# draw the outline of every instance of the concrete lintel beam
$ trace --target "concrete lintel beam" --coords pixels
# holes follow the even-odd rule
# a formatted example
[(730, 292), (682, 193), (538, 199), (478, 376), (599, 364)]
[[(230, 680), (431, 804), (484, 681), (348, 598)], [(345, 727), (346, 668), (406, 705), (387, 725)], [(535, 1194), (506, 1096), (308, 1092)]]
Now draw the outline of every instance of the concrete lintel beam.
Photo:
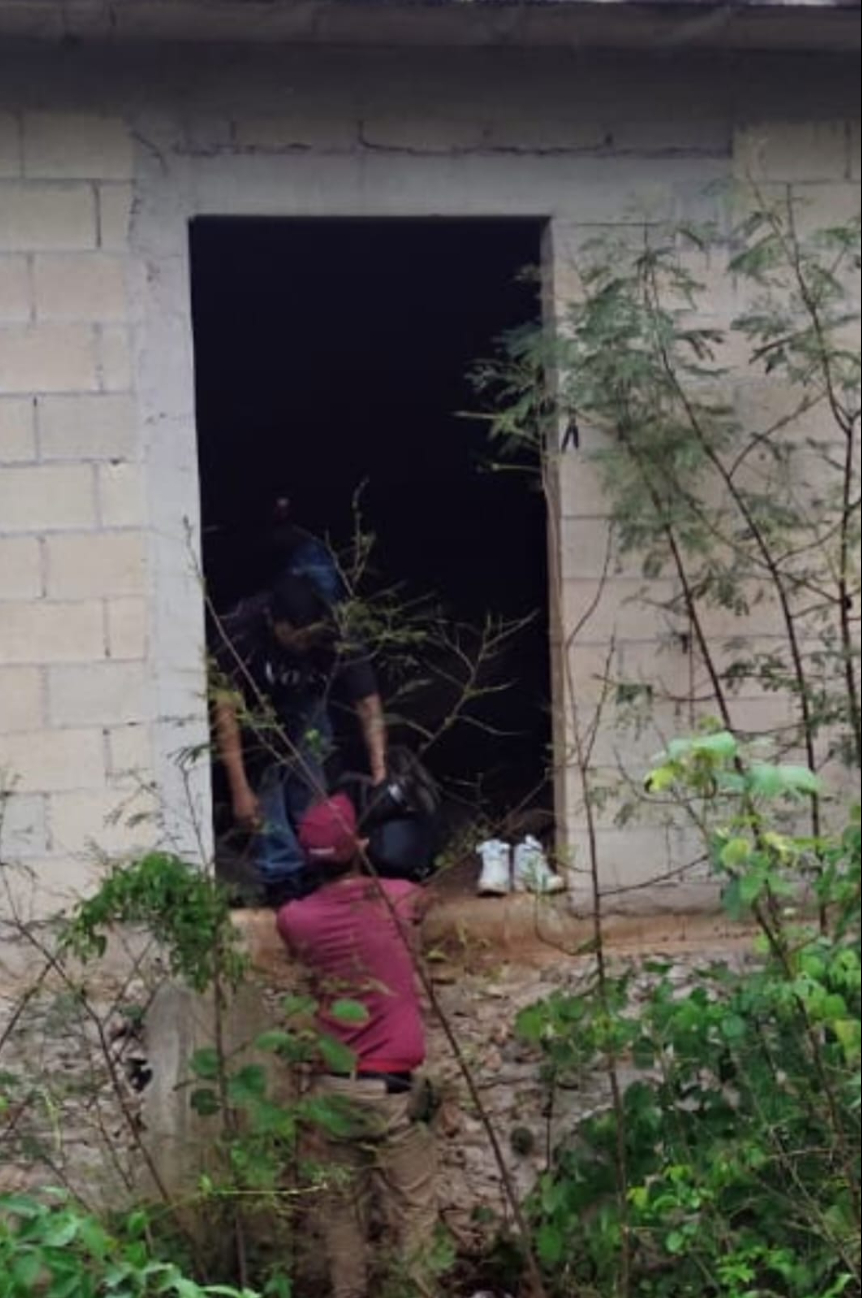
[(47, 41), (157, 41), (417, 46), (567, 46), (572, 48), (806, 50), (845, 52), (860, 49), (860, 0), (115, 0), (0, 0), (0, 37)]

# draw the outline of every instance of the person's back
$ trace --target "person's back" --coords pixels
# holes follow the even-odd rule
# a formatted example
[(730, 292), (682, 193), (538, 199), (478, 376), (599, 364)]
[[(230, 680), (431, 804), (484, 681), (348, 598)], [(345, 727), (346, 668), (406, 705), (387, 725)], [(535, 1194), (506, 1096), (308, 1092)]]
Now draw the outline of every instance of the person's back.
[[(417, 916), (420, 888), (402, 880), (373, 880), (352, 874), (324, 885), (308, 898), (285, 905), (278, 913), (277, 924), (281, 936), (313, 976), (318, 988), (320, 1026), (347, 1046), (355, 1055), (357, 1072), (408, 1073), (422, 1065), (426, 1049), (409, 941)], [(342, 997), (360, 1001), (368, 1014), (362, 1023), (350, 1023), (328, 1014), (329, 1004)]]
[[(435, 1151), (431, 1133), (417, 1112), (414, 1070), (424, 1061), (425, 1049), (411, 938), (419, 913), (420, 888), (403, 880), (378, 880), (363, 876), (355, 808), (341, 793), (310, 808), (299, 825), (299, 839), (311, 866), (329, 878), (314, 895), (285, 904), (277, 914), (278, 931), (289, 948), (307, 967), (314, 984), (320, 1028), (348, 1047), (352, 1054), (351, 1071), (319, 1072), (313, 1083), (317, 1093), (341, 1109), (342, 1133), (327, 1138), (327, 1158), (336, 1173), (328, 1186), (321, 1224), (327, 1247), (333, 1298), (368, 1298), (366, 1225), (370, 1195), (377, 1190), (398, 1251), (396, 1255), (418, 1298), (431, 1298), (435, 1291), (429, 1252), (436, 1220)], [(358, 1001), (366, 1012), (358, 1023), (329, 1012), (338, 999)]]

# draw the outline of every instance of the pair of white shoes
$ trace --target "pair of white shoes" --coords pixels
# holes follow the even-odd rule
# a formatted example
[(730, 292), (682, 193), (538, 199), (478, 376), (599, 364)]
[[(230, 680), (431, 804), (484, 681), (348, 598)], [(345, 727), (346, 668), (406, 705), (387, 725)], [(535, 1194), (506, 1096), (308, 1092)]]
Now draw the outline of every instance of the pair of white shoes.
[(482, 862), (482, 867), (477, 889), (480, 895), (505, 895), (512, 891), (545, 894), (558, 893), (565, 889), (565, 880), (551, 870), (541, 845), (537, 839), (528, 835), (513, 848), (504, 840), (490, 839), (478, 845), (476, 850)]

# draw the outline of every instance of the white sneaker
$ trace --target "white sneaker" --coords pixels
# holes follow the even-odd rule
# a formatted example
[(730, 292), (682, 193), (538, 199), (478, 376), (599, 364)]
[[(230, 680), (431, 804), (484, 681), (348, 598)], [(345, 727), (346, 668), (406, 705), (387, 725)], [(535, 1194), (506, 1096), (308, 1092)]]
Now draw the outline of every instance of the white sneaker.
[(565, 881), (550, 868), (541, 845), (537, 839), (532, 836), (526, 836), (514, 849), (513, 884), (515, 891), (546, 894), (557, 893), (565, 889)]
[(482, 867), (477, 887), (478, 895), (507, 895), (511, 887), (511, 847), (503, 840), (492, 839), (479, 844), (476, 850), (482, 861)]

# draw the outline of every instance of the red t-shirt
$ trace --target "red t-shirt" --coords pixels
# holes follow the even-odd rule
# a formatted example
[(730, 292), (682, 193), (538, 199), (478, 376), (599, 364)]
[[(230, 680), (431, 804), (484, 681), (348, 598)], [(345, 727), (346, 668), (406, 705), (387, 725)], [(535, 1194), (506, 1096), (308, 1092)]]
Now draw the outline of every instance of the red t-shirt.
[[(419, 917), (420, 888), (404, 880), (374, 880), (353, 876), (328, 883), (306, 898), (286, 904), (277, 912), (277, 928), (284, 942), (313, 974), (319, 1004), (318, 1021), (320, 1028), (347, 1046), (356, 1055), (357, 1071), (408, 1072), (422, 1064), (425, 1056), (425, 1041), (411, 951), (406, 941)], [(327, 1004), (342, 997), (363, 1003), (369, 1016), (363, 1023), (346, 1023), (327, 1014)], [(383, 889), (399, 917), (401, 930), (378, 890)]]

